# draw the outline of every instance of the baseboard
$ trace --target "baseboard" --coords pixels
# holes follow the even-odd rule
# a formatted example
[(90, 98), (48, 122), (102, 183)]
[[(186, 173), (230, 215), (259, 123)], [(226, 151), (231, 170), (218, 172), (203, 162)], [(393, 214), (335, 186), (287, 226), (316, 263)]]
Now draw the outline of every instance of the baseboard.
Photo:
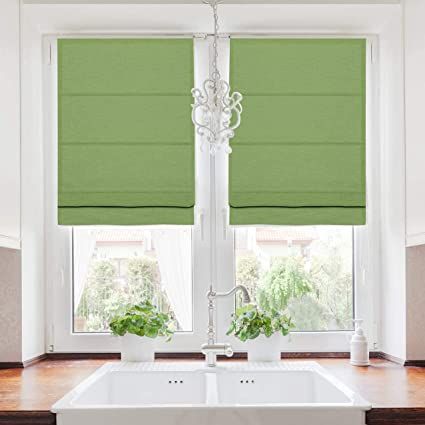
[(22, 362), (0, 362), (0, 369), (1, 369), (24, 368), (30, 366), (47, 358), (47, 354), (42, 354), (35, 357), (29, 359)]

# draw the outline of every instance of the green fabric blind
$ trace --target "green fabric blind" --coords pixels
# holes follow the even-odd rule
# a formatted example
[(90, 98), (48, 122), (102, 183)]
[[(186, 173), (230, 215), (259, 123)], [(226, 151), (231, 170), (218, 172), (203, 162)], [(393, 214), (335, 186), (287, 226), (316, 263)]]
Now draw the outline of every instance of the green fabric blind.
[(231, 39), (230, 80), (232, 90), (239, 91), (244, 95), (242, 122), (232, 142), (233, 152), (230, 156), (229, 185), (230, 223), (235, 225), (258, 224), (296, 225), (313, 224), (364, 224), (366, 215), (365, 174), (365, 39), (360, 39)]
[(58, 223), (69, 225), (102, 224), (132, 225), (151, 224), (193, 224), (194, 190), (194, 132), (191, 120), (191, 89), (194, 83), (193, 72), (193, 41), (189, 39), (59, 39), (58, 47)]

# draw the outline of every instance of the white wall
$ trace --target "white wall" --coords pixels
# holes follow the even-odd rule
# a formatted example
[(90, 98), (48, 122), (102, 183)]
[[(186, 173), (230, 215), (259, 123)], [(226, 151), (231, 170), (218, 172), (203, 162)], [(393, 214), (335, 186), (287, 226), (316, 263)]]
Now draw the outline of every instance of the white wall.
[(381, 143), (381, 284), (380, 292), (381, 296), (381, 318), (380, 322), (381, 334), (380, 348), (386, 353), (401, 359), (406, 359), (406, 318), (405, 251), (404, 245), (405, 235), (405, 178), (404, 115), (403, 59), (402, 8), (398, 6), (398, 12), (386, 25), (390, 30), (385, 32), (385, 36), (380, 38), (380, 99), (381, 121), (380, 135)]
[[(26, 102), (21, 103), (20, 61), (23, 65), (22, 70), (25, 75), (25, 66), (29, 60), (41, 60), (41, 47), (36, 43), (21, 54), (20, 0), (2, 0), (0, 6), (0, 246), (19, 248), (21, 250), (0, 249), (0, 334), (7, 337), (7, 341), (0, 345), (0, 360), (16, 362), (24, 361), (44, 353), (44, 235), (43, 167), (41, 144), (36, 141), (41, 139), (41, 104), (40, 100), (41, 63), (24, 81), (22, 89), (26, 91)], [(26, 123), (21, 132), (21, 112)]]
[(425, 157), (424, 107), (425, 91), (425, 0), (405, 0), (405, 65), (406, 81), (405, 85), (406, 95), (406, 179), (407, 183), (406, 204), (407, 219), (406, 228), (408, 246), (425, 244), (425, 169), (424, 165)]
[(0, 21), (0, 362), (20, 362), (22, 358), (22, 314), (21, 258), (20, 243), (21, 236), (20, 227), (20, 80), (20, 9), (19, 0), (5, 0), (1, 2)]
[[(22, 353), (23, 361), (37, 356), (45, 352), (44, 336), (45, 332), (44, 307), (45, 293), (44, 270), (45, 266), (44, 245), (44, 195), (42, 105), (41, 85), (42, 77), (42, 46), (39, 40), (33, 38), (27, 34), (25, 25), (21, 25), (22, 37), (21, 55), (22, 71), (22, 102), (21, 106), (22, 116), (22, 129), (21, 140), (22, 148), (21, 157), (22, 179), (21, 187), (22, 193), (22, 204), (21, 209), (22, 231)], [(26, 19), (22, 11), (22, 23)]]
[(425, 158), (424, 114), (425, 84), (425, 4), (424, 0), (405, 0), (404, 5), (405, 32), (406, 116), (406, 178), (407, 182), (406, 205), (407, 220), (406, 227), (407, 260), (406, 265), (406, 281), (407, 289), (406, 293), (407, 311), (407, 360), (425, 360), (425, 340), (424, 335), (425, 311), (425, 170), (424, 162)]
[(0, 15), (0, 247), (19, 248), (20, 242), (20, 132), (20, 116), (19, 45), (20, 41), (19, 30), (19, 0), (2, 0)]

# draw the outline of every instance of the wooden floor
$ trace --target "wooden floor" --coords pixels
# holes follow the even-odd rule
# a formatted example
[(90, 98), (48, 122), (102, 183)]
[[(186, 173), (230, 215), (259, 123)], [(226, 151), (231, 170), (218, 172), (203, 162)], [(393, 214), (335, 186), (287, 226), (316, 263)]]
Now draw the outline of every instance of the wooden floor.
[[(361, 394), (364, 398), (372, 403), (374, 409), (371, 413), (371, 418), (386, 411), (390, 420), (399, 411), (412, 414), (418, 412), (425, 417), (425, 368), (405, 367), (380, 359), (373, 359), (370, 367), (366, 368), (354, 367), (350, 365), (347, 359), (313, 359), (330, 371), (349, 387)], [(59, 399), (77, 384), (106, 362), (105, 360), (45, 360), (24, 369), (10, 369), (0, 370), (0, 424), (1, 422), (1, 412), (48, 411), (54, 402)], [(397, 423), (385, 421), (386, 424)], [(415, 420), (415, 424), (422, 423)], [(382, 421), (373, 421), (374, 424)]]

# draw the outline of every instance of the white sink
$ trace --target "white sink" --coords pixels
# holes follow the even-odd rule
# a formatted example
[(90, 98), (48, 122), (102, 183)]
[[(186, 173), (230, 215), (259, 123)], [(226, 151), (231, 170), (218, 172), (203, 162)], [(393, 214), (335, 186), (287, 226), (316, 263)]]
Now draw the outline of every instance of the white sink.
[(228, 362), (215, 368), (207, 368), (198, 363), (121, 363), (106, 364), (66, 395), (51, 408), (56, 413), (58, 425), (141, 425), (145, 424), (164, 425), (227, 425), (305, 425), (364, 425), (366, 412), (372, 406), (333, 377), (315, 362), (239, 363)]
[(126, 368), (118, 370), (105, 366), (106, 373), (100, 374), (98, 378), (93, 375), (94, 381), (86, 386), (82, 391), (76, 391), (75, 397), (70, 400), (70, 405), (75, 406), (135, 406), (154, 405), (205, 404), (206, 394), (205, 374), (198, 371), (178, 371), (168, 372), (164, 370), (139, 372), (134, 373)]
[(267, 371), (244, 371), (236, 372), (232, 371), (217, 374), (218, 392), (218, 403), (229, 404), (257, 405), (268, 404), (309, 404), (314, 405), (327, 403), (346, 404), (351, 402), (349, 396), (322, 375), (314, 370), (284, 370), (280, 371), (271, 370)]

